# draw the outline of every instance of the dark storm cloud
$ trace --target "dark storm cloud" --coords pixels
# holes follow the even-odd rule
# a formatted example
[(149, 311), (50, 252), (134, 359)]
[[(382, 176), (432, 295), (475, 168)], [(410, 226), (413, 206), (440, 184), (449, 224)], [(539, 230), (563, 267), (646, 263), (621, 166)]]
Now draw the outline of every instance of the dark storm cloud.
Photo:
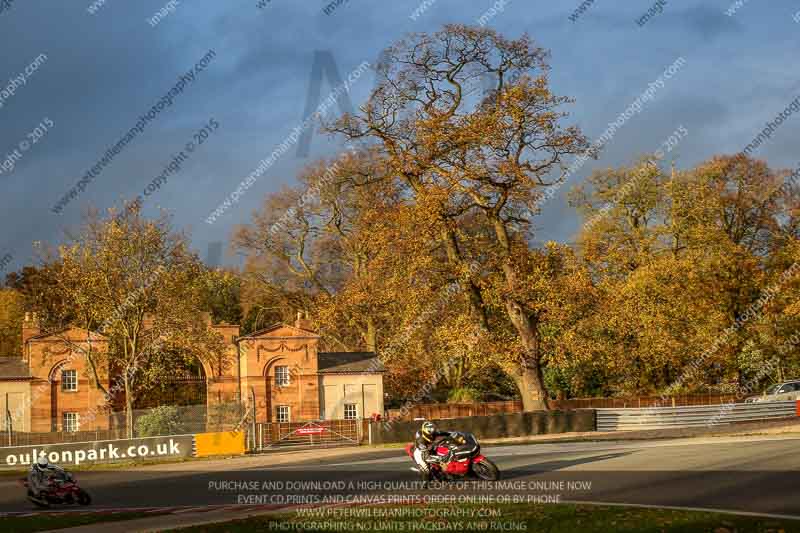
[[(40, 53), (48, 56), (37, 72), (0, 109), (0, 169), (5, 158), (45, 117), (55, 126), (17, 161), (13, 172), (1, 174), (0, 258), (12, 252), (14, 269), (30, 259), (32, 241), (58, 242), (64, 228), (75, 225), (89, 204), (101, 209), (135, 197), (167, 167), (189, 138), (213, 117), (220, 128), (144, 205), (149, 214), (162, 207), (173, 213), (175, 225), (189, 230), (200, 252), (213, 242), (226, 242), (234, 224), (246, 222), (266, 193), (293, 182), (297, 171), (315, 157), (332, 154), (342, 142), (314, 134), (308, 159), (298, 158), (294, 149), (281, 156), (236, 205), (211, 226), (202, 221), (302, 122), (315, 51), (330, 52), (342, 77), (364, 61), (375, 62), (384, 48), (410, 31), (434, 31), (449, 22), (474, 24), (495, 2), (489, 1), (436, 0), (411, 20), (422, 0), (381, 3), (351, 0), (326, 15), (322, 10), (328, 2), (272, 0), (261, 10), (253, 2), (180, 1), (154, 28), (147, 22), (168, 0), (106, 0), (93, 16), (86, 11), (90, 1), (58, 2), (28, 0), (0, 14), (0, 39), (6, 52), (0, 56), (0, 90)], [(551, 52), (553, 90), (576, 98), (569, 120), (594, 138), (677, 56), (685, 57), (688, 65), (607, 143), (598, 161), (589, 161), (550, 202), (536, 223), (536, 238), (570, 240), (579, 223), (574, 211), (565, 205), (564, 194), (596, 168), (624, 164), (653, 149), (681, 123), (691, 132), (675, 153), (679, 167), (689, 166), (718, 153), (739, 151), (790, 100), (800, 80), (789, 66), (799, 27), (790, 18), (798, 9), (792, 1), (746, 2), (732, 17), (724, 14), (733, 1), (667, 3), (664, 12), (641, 28), (634, 23), (644, 5), (595, 2), (574, 24), (567, 19), (579, 3), (534, 3), (511, 0), (487, 24), (512, 38), (526, 32)], [(209, 48), (218, 53), (214, 61), (182, 95), (123, 150), (60, 216), (49, 209)], [(797, 120), (789, 120), (757, 154), (776, 166), (797, 166), (791, 140), (798, 132)], [(363, 101), (375, 82), (371, 72), (355, 83), (350, 96), (354, 107)], [(332, 89), (327, 78), (322, 79), (322, 98)]]

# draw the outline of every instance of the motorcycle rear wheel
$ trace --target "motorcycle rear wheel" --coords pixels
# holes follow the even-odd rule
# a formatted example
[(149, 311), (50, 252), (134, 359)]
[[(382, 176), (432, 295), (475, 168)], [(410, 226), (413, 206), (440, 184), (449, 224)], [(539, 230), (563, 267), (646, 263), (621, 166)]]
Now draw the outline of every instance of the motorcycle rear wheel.
[(486, 481), (495, 481), (500, 478), (500, 474), (499, 470), (495, 464), (487, 458), (484, 458), (480, 461), (472, 464), (472, 472), (479, 478)]

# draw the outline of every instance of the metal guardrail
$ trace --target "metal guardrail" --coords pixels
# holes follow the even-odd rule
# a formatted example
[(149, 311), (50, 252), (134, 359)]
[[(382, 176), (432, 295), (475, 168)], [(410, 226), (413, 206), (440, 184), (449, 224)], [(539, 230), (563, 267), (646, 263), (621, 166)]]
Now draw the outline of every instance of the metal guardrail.
[(596, 408), (597, 424), (597, 431), (625, 431), (723, 425), (734, 422), (787, 418), (797, 416), (797, 401), (777, 401), (773, 402), (746, 403), (699, 406), (641, 408)]

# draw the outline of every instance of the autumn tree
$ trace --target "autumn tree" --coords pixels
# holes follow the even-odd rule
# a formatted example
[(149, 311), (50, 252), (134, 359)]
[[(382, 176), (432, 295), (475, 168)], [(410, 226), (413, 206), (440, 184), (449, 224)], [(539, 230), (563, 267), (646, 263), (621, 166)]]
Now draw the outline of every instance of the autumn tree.
[(219, 268), (208, 271), (203, 280), (202, 294), (203, 306), (210, 314), (214, 323), (240, 324), (243, 318), (241, 303), (241, 277), (237, 271)]
[[(526, 36), (510, 40), (488, 29), (449, 24), (437, 33), (411, 35), (391, 46), (378, 68), (379, 84), (357, 112), (324, 125), (326, 130), (346, 138), (351, 151), (311, 165), (301, 173), (298, 184), (269, 195), (250, 223), (236, 231), (236, 246), (247, 256), (242, 291), (249, 323), (291, 318), (298, 309), (314, 319), (330, 349), (367, 349), (376, 351), (390, 370), (386, 381), (393, 394), (410, 395), (432, 379), (458, 397), (472, 397), (471, 387), (502, 370), (516, 383), (526, 409), (546, 408), (547, 396), (585, 393), (622, 394), (735, 387), (744, 383), (776, 353), (781, 359), (780, 374), (800, 366), (793, 335), (800, 327), (799, 282), (787, 275), (800, 257), (800, 194), (785, 173), (742, 154), (714, 157), (690, 169), (667, 168), (658, 156), (647, 155), (627, 165), (596, 171), (569, 197), (584, 219), (574, 246), (554, 243), (532, 246), (535, 221), (540, 209), (570, 175), (573, 158), (594, 156), (597, 148), (566, 120), (570, 99), (550, 91), (548, 53)], [(487, 78), (494, 84), (489, 91), (475, 91)]]
[(367, 152), (353, 154), (348, 152), (333, 160), (315, 162), (301, 173), (299, 186), (268, 195), (262, 209), (254, 213), (252, 223), (237, 229), (234, 238), (235, 246), (246, 255), (245, 275), (256, 298), (309, 314), (335, 349), (349, 350), (358, 347), (372, 351), (376, 351), (379, 323), (376, 300), (363, 297), (370, 292), (371, 260), (374, 255), (370, 227), (376, 214), (390, 211), (397, 200), (389, 185), (373, 177), (382, 171)]
[(22, 357), (22, 337), (21, 330), (24, 313), (24, 298), (17, 290), (9, 288), (0, 288), (0, 356), (11, 356)]
[(199, 360), (218, 361), (224, 349), (221, 337), (208, 328), (202, 317), (204, 288), (206, 272), (202, 262), (190, 252), (185, 235), (173, 231), (166, 216), (151, 220), (142, 217), (137, 209), (127, 209), (122, 216), (111, 215), (106, 221), (95, 214), (90, 214), (80, 232), (59, 248), (59, 267), (55, 276), (64, 300), (71, 302), (77, 324), (89, 330), (96, 328), (111, 340), (107, 353), (92, 349), (90, 336), (87, 348), (73, 347), (82, 351), (95, 382), (108, 399), (115, 393), (103, 386), (99, 376), (107, 372), (119, 378), (114, 386), (124, 392), (128, 434), (132, 438), (134, 402), (139, 394), (153, 384), (169, 379), (179, 365)]
[[(531, 222), (547, 187), (556, 187), (565, 178), (568, 159), (590, 149), (579, 129), (562, 125), (569, 98), (553, 95), (548, 86), (547, 52), (533, 44), (527, 35), (515, 40), (506, 39), (490, 29), (448, 24), (441, 32), (414, 35), (393, 45), (379, 71), (382, 82), (356, 116), (345, 116), (330, 129), (353, 139), (368, 139), (379, 144), (392, 172), (405, 180), (417, 204), (438, 227), (440, 241), (445, 248), (447, 260), (453, 272), (474, 272), (464, 280), (464, 294), (469, 303), (473, 322), (487, 334), (492, 330), (488, 298), (499, 301), (503, 320), (511, 325), (518, 349), (508, 369), (518, 385), (526, 409), (545, 408), (547, 395), (542, 374), (542, 330), (545, 326), (547, 312), (525, 296), (524, 279), (530, 275), (538, 254), (532, 254), (529, 245)], [(463, 221), (479, 215), (485, 229), (474, 240), (463, 229)], [(496, 82), (492, 91), (475, 96), (468, 88), (487, 75)], [(500, 282), (490, 285), (491, 294), (485, 294), (480, 276), (497, 272)], [(470, 263), (479, 257), (481, 268), (469, 269)]]
[(797, 239), (791, 235), (791, 220), (783, 172), (740, 154), (713, 158), (689, 170), (665, 172), (649, 157), (631, 166), (597, 171), (584, 186), (573, 192), (572, 200), (586, 219), (577, 237), (580, 253), (594, 277), (601, 296), (598, 303), (603, 313), (581, 324), (584, 359), (600, 360), (613, 378), (608, 381), (613, 392), (694, 390), (711, 387), (724, 392), (745, 383), (771, 356), (792, 319), (780, 318), (793, 296), (791, 283), (775, 290), (783, 272), (793, 263), (786, 253)]
[(37, 310), (37, 321), (44, 330), (56, 330), (72, 322), (75, 317), (68, 302), (64, 300), (59, 290), (56, 275), (60, 268), (57, 256), (53, 251), (37, 242), (36, 251), (40, 265), (27, 265), (18, 271), (7, 273), (6, 278), (6, 286), (17, 291), (23, 299), (23, 306), (25, 310)]

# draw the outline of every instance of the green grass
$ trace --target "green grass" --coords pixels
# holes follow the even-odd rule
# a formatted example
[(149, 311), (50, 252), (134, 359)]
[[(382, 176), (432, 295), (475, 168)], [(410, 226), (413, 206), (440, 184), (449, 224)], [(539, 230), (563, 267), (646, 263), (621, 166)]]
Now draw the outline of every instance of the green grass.
[[(766, 532), (780, 533), (800, 532), (800, 521), (785, 520), (693, 511), (685, 511), (629, 507), (557, 504), (553, 505), (520, 504), (512, 505), (473, 505), (439, 506), (369, 507), (329, 509), (327, 516), (300, 517), (295, 514), (274, 514), (233, 521), (190, 528), (180, 531), (195, 532), (302, 531), (307, 532), (350, 531), (396, 532), (429, 531), (517, 531), (563, 533), (598, 533), (615, 532), (674, 533), (707, 532), (723, 533)], [(443, 510), (480, 511), (496, 515), (480, 517), (436, 516), (432, 517), (414, 516), (415, 510), (434, 514)], [(376, 514), (358, 517), (335, 515), (342, 512), (371, 512)], [(379, 516), (380, 510), (394, 510), (406, 516)]]
[[(21, 533), (34, 532), (80, 526), (104, 522), (113, 522), (130, 520), (150, 516), (156, 516), (164, 513), (149, 513), (145, 515), (140, 512), (125, 512), (113, 514), (107, 513), (86, 513), (72, 512), (60, 514), (50, 514), (46, 511), (37, 516), (29, 517), (10, 517), (0, 518), (0, 531), (7, 533)], [(125, 529), (111, 526), (110, 530), (120, 531)], [(55, 513), (59, 511), (49, 511)]]

